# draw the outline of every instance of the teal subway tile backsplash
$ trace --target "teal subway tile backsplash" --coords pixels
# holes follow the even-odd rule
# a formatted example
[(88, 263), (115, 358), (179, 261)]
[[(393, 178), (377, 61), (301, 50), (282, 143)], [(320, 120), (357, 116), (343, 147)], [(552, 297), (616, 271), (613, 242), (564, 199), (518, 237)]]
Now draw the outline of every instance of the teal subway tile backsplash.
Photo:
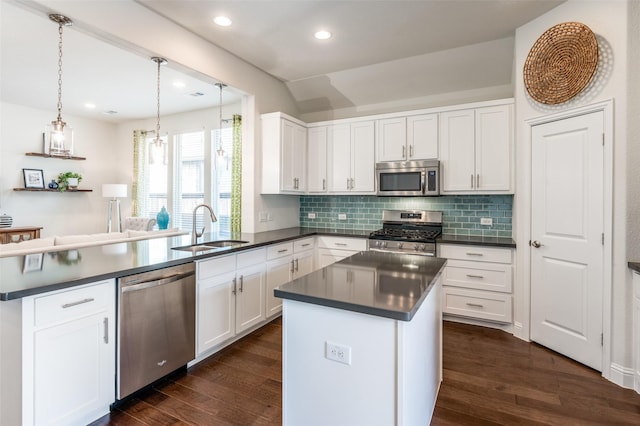
[[(512, 215), (513, 195), (460, 195), (458, 196), (423, 197), (387, 197), (365, 196), (300, 196), (300, 226), (311, 227), (329, 227), (339, 229), (376, 230), (382, 227), (382, 209), (397, 209), (436, 210), (443, 211), (443, 229), (445, 234), (484, 236), (512, 237)], [(493, 225), (480, 225), (480, 218), (493, 218)], [(338, 220), (339, 213), (346, 213), (347, 220)], [(308, 213), (315, 213), (315, 219), (308, 219)]]

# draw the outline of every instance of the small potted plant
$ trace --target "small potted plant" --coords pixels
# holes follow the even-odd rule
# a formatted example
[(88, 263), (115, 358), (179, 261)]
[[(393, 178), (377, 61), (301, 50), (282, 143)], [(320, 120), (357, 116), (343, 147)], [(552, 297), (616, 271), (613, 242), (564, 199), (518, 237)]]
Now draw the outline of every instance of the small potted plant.
[(67, 190), (74, 190), (78, 188), (79, 183), (82, 179), (82, 177), (79, 173), (73, 172), (65, 172), (59, 174), (57, 180), (58, 185), (59, 185), (58, 189), (61, 193)]

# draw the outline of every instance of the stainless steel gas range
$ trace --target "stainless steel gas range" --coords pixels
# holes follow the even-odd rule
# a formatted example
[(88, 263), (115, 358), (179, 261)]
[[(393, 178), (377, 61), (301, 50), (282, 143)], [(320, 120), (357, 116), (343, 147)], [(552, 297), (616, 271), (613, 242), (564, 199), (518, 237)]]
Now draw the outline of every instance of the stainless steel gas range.
[(383, 210), (383, 228), (370, 233), (369, 240), (369, 250), (407, 254), (413, 254), (427, 256), (436, 256), (436, 239), (442, 232), (442, 211), (414, 210)]

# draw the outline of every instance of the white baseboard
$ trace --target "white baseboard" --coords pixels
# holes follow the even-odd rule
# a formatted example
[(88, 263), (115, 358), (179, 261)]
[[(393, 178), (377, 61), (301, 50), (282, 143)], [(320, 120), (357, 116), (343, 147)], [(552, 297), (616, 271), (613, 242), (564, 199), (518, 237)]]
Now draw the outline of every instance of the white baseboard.
[(443, 320), (467, 324), (480, 326), (502, 330), (508, 333), (513, 334), (513, 328), (512, 324), (505, 324), (489, 321), (482, 320), (466, 317), (451, 315), (447, 314), (443, 314)]
[[(609, 369), (609, 377), (603, 374), (607, 379), (617, 385), (625, 388), (634, 389), (634, 372), (633, 368), (629, 368), (622, 366), (618, 364), (612, 363)], [(638, 389), (635, 391), (640, 393)]]

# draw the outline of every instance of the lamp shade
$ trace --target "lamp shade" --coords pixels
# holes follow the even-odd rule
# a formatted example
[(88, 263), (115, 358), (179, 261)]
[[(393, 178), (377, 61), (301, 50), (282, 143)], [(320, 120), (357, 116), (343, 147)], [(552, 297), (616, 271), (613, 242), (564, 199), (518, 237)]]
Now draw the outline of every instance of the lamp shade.
[(123, 198), (127, 197), (127, 184), (102, 184), (102, 196), (106, 198)]

